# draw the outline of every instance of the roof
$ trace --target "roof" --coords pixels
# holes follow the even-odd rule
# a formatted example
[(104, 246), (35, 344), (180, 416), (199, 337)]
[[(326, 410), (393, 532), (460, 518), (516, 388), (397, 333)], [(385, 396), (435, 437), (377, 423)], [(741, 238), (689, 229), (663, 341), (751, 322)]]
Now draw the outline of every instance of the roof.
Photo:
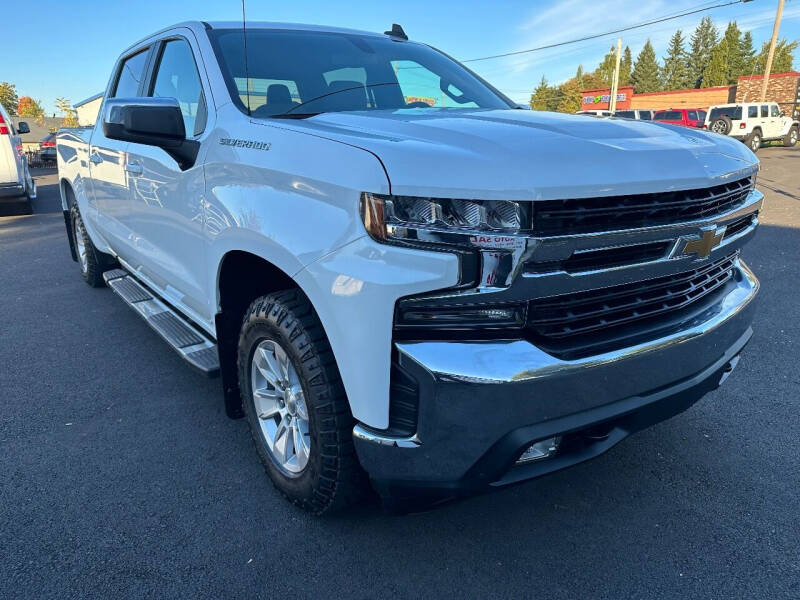
[[(385, 34), (361, 30), (308, 24), (255, 21), (246, 21), (246, 29), (263, 29), (309, 31), (362, 35), (378, 37), (384, 37)], [(152, 33), (130, 45), (124, 50), (122, 54), (155, 36), (170, 30), (181, 27), (189, 28), (194, 30), (221, 29), (242, 29), (242, 21), (215, 21), (211, 22), (199, 21), (186, 21), (166, 27)]]
[(100, 92), (96, 94), (74, 104), (72, 108), (77, 108), (85, 104), (87, 104), (102, 97), (104, 93)]
[(16, 126), (21, 121), (26, 122), (29, 126), (31, 131), (27, 134), (20, 134), (20, 138), (23, 143), (38, 143), (45, 137), (51, 133), (51, 129), (58, 129), (61, 125), (63, 119), (56, 117), (44, 117), (40, 118), (34, 117), (23, 117), (15, 116), (11, 118)]
[[(777, 78), (788, 77), (800, 77), (800, 72), (796, 71), (788, 71), (790, 72), (778, 73), (770, 73), (770, 80)], [(763, 79), (764, 75), (760, 74), (761, 75), (739, 76), (737, 81), (743, 81), (756, 80)]]

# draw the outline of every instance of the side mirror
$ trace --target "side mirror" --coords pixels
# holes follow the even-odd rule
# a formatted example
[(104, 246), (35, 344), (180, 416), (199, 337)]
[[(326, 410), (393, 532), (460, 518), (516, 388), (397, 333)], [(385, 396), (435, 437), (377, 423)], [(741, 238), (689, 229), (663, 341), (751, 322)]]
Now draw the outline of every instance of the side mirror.
[(102, 124), (106, 138), (159, 147), (176, 160), (183, 171), (195, 164), (200, 143), (194, 140), (187, 140), (182, 113), (177, 100), (170, 98), (118, 98), (106, 100)]
[(17, 130), (18, 134), (25, 134), (30, 133), (30, 129), (29, 125), (25, 122), (20, 121), (17, 125)]
[(786, 115), (785, 111), (781, 111), (780, 113), (780, 117), (785, 117)]

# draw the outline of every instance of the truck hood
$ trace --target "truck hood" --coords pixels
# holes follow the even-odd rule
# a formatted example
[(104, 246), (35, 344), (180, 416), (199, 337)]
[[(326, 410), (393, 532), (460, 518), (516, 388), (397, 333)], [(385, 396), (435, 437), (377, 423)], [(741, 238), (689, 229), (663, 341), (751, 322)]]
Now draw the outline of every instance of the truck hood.
[(730, 138), (697, 130), (642, 121), (607, 119), (522, 110), (463, 110), (407, 109), (387, 111), (327, 113), (292, 123), (297, 129), (356, 146), (375, 154), (386, 168), (393, 194), (486, 199), (530, 200), (629, 194), (704, 187), (752, 174), (759, 162), (744, 144)]

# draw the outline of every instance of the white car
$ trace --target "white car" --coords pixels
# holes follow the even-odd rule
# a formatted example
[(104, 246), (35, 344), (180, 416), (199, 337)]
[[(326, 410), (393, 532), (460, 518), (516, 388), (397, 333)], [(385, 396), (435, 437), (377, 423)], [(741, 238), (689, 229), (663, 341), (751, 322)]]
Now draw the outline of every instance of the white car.
[[(221, 378), (227, 414), (246, 417), (259, 455), (277, 488), (294, 503), (320, 514), (358, 498), (368, 480), (387, 502), (431, 495), (448, 496), (516, 482), (579, 463), (607, 450), (632, 433), (684, 410), (726, 379), (750, 337), (758, 283), (739, 255), (756, 230), (763, 197), (754, 187), (759, 162), (746, 146), (706, 132), (622, 119), (594, 119), (522, 109), (447, 54), (408, 39), (398, 25), (384, 34), (311, 26), (248, 22), (246, 58), (241, 23), (190, 23), (169, 27), (127, 48), (115, 63), (95, 128), (61, 131), (57, 140), (60, 189), (73, 254), (88, 285), (108, 285), (196, 369)], [(110, 327), (107, 344), (110, 354), (122, 343)]]
[(27, 122), (19, 122), (16, 128), (4, 107), (0, 103), (0, 214), (29, 214), (32, 209), (31, 202), (36, 196), (36, 187), (30, 173), (19, 135), (30, 132)]
[(757, 152), (763, 141), (782, 141), (784, 146), (793, 147), (797, 142), (800, 123), (796, 120), (784, 114), (776, 102), (765, 102), (763, 103), (744, 103), (717, 105), (710, 107), (705, 120), (705, 128), (716, 133), (733, 137), (745, 143), (753, 152)]

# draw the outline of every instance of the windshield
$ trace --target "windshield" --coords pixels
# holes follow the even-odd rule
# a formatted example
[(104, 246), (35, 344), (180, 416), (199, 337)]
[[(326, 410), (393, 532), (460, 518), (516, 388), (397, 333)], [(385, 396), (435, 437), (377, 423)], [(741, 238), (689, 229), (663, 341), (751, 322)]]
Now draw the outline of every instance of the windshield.
[(234, 102), (245, 112), (255, 117), (304, 116), (327, 112), (337, 112), (411, 108), (463, 109), (468, 108), (508, 109), (512, 107), (501, 95), (461, 65), (443, 54), (425, 45), (368, 35), (286, 30), (247, 29), (247, 76), (245, 70), (242, 30), (228, 29), (209, 32)]

